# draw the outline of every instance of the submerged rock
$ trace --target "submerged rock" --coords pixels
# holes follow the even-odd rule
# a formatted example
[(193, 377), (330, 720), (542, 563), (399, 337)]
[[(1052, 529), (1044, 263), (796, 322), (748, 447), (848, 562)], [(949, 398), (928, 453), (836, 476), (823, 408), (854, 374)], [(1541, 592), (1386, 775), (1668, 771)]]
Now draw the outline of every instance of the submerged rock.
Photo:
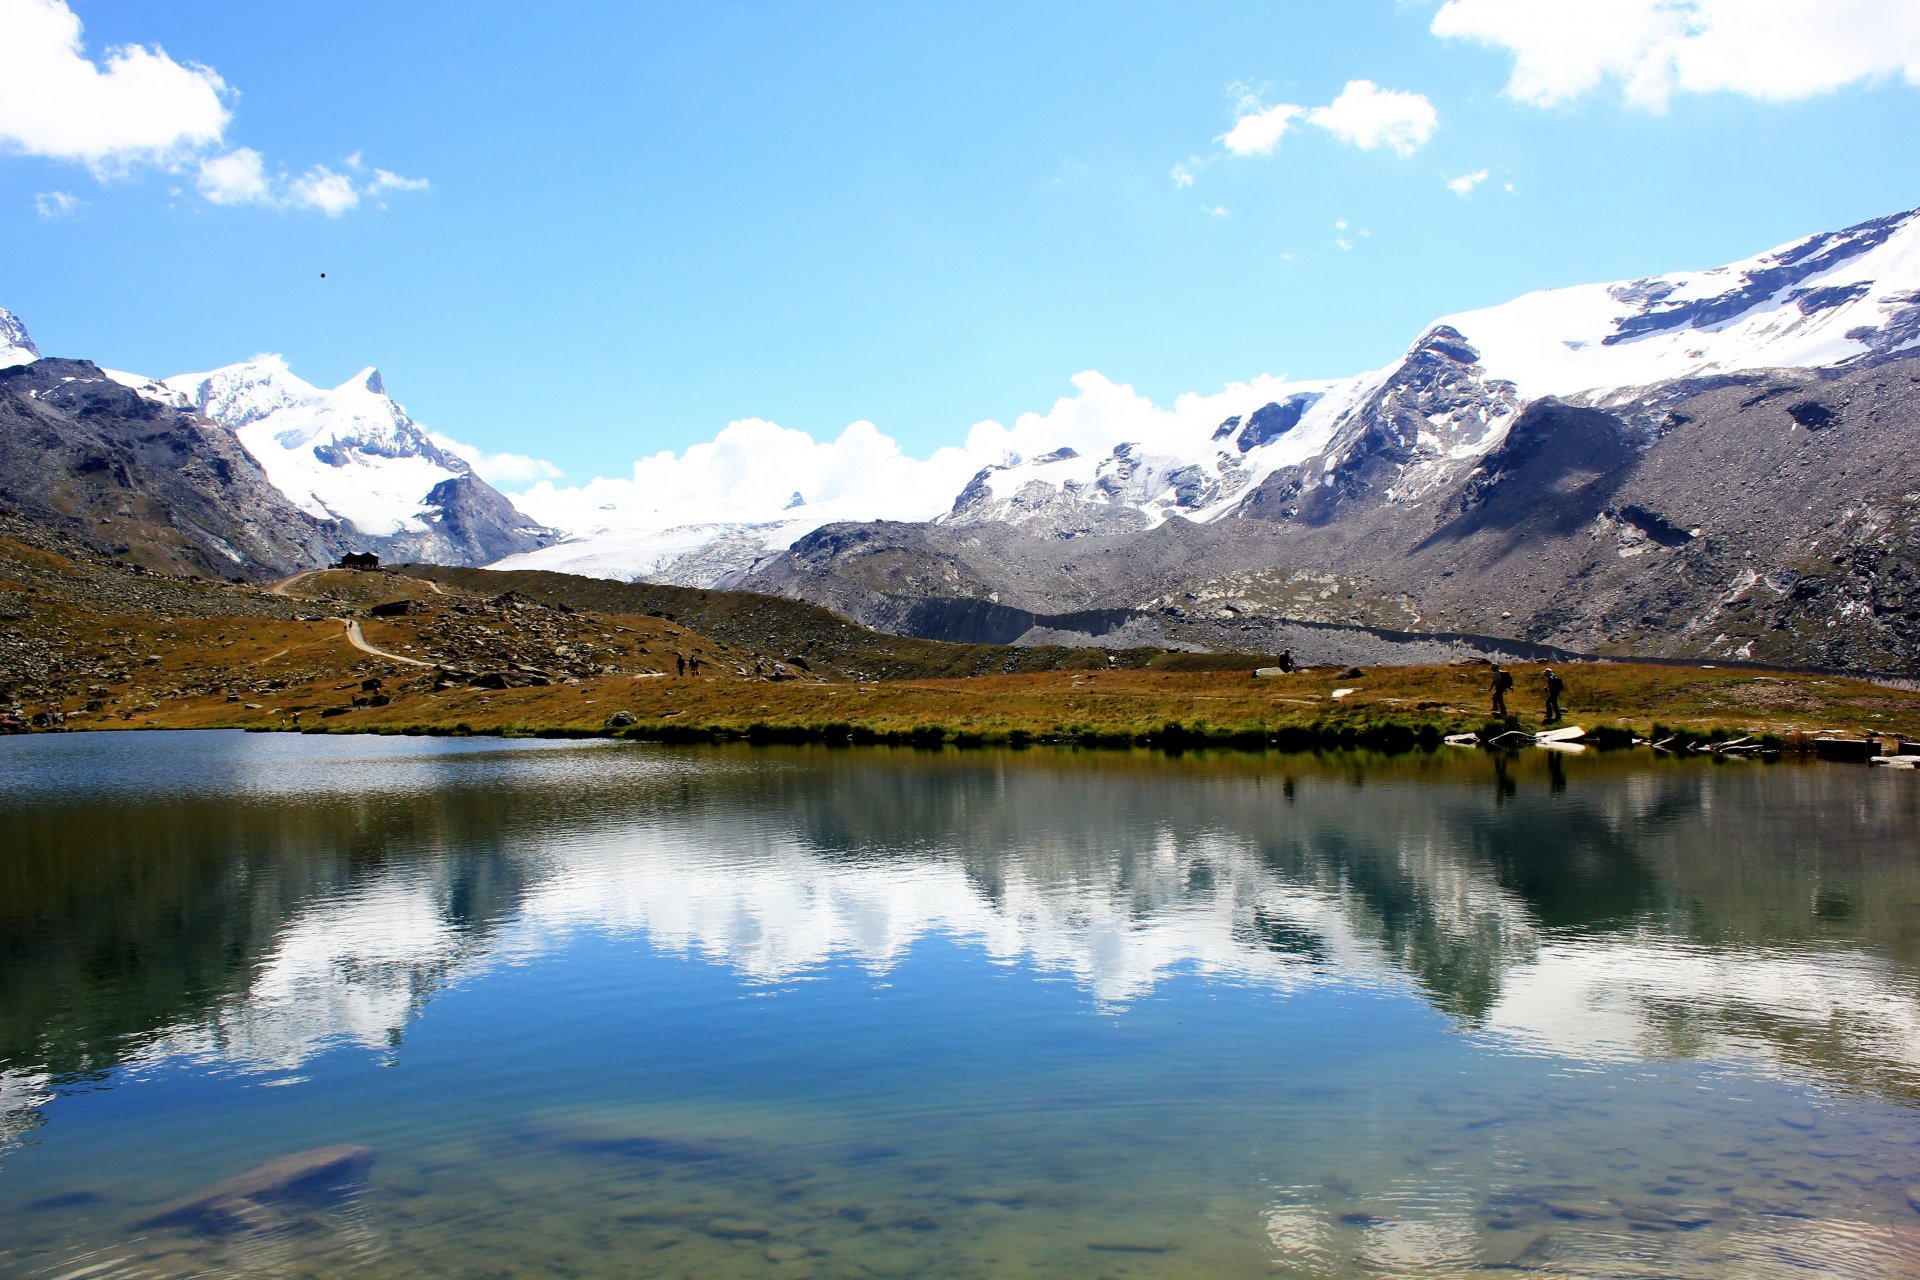
[(374, 1148), (356, 1145), (339, 1145), (310, 1150), (268, 1161), (167, 1205), (136, 1222), (135, 1227), (185, 1226), (208, 1230), (246, 1229), (271, 1212), (266, 1206), (322, 1196), (364, 1176), (376, 1154)]

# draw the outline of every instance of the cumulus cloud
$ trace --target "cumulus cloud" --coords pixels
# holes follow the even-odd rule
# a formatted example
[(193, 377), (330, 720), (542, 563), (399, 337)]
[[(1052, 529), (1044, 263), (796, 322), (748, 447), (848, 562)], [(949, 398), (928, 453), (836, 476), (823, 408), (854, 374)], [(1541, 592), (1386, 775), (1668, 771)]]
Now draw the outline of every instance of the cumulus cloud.
[[(194, 187), (208, 203), (289, 209), (310, 208), (335, 217), (384, 192), (422, 190), (428, 182), (379, 169), (358, 178), (317, 165), (294, 177), (271, 169), (258, 150), (226, 143), (233, 91), (212, 67), (178, 62), (158, 46), (125, 45), (107, 49), (98, 61), (87, 55), (80, 21), (63, 0), (0, 0), (0, 150), (84, 165), (103, 181), (145, 165), (194, 176)], [(36, 200), (43, 217), (71, 210), (46, 196)], [(357, 175), (363, 167), (357, 152), (347, 164)]]
[(272, 188), (265, 170), (264, 160), (260, 153), (250, 148), (237, 148), (228, 152), (203, 158), (198, 165), (197, 185), (200, 194), (210, 202), (223, 205), (271, 202)]
[(287, 185), (287, 199), (293, 206), (315, 208), (334, 218), (358, 205), (361, 193), (348, 176), (333, 171), (322, 165), (316, 165)]
[(1350, 80), (1332, 103), (1306, 113), (1308, 122), (1330, 132), (1343, 141), (1366, 151), (1386, 146), (1402, 157), (1410, 155), (1430, 138), (1438, 126), (1437, 112), (1428, 99), (1418, 93), (1384, 90), (1370, 80)]
[(60, 191), (36, 193), (34, 199), (37, 212), (44, 220), (66, 216), (76, 211), (82, 202), (71, 193)]
[[(202, 158), (198, 163), (197, 189), (208, 202), (223, 205), (257, 205), (279, 209), (313, 209), (335, 218), (357, 207), (364, 197), (375, 197), (389, 189), (420, 190), (429, 185), (425, 179), (404, 179), (385, 170), (374, 170), (371, 177), (360, 178), (317, 164), (298, 176), (268, 171), (263, 156), (250, 148), (237, 148), (231, 151)], [(357, 154), (345, 161), (350, 170), (359, 168)]]
[(513, 489), (560, 478), (565, 474), (560, 468), (546, 460), (512, 452), (489, 453), (439, 432), (426, 432), (429, 439), (442, 450), (468, 462), (480, 477), (498, 488)]
[[(971, 427), (962, 446), (943, 448), (924, 459), (912, 458), (871, 422), (854, 422), (833, 439), (820, 442), (807, 433), (756, 418), (731, 422), (710, 441), (637, 460), (629, 477), (605, 477), (567, 488), (543, 481), (513, 495), (517, 507), (544, 523), (567, 529), (654, 530), (719, 522), (767, 522), (798, 517), (821, 524), (834, 520), (925, 520), (945, 512), (971, 477), (983, 468), (1067, 447), (1101, 457), (1122, 441), (1134, 441), (1150, 452), (1189, 449), (1223, 419), (1279, 397), (1282, 380), (1264, 377), (1208, 395), (1186, 395), (1167, 408), (1093, 371), (1073, 377), (1074, 394), (1060, 398), (1049, 410), (1020, 415), (1011, 425), (986, 420)], [(806, 508), (787, 512), (786, 505), (794, 491), (805, 495)]]
[(1488, 170), (1483, 169), (1452, 178), (1443, 178), (1445, 186), (1456, 195), (1465, 198), (1469, 196), (1477, 185), (1487, 180), (1490, 175)]
[(1232, 128), (1218, 139), (1229, 152), (1242, 156), (1271, 154), (1296, 118), (1303, 114), (1303, 107), (1283, 103), (1270, 106), (1255, 106), (1244, 111), (1236, 120)]
[(1189, 188), (1195, 183), (1198, 168), (1202, 163), (1198, 157), (1190, 157), (1188, 160), (1176, 163), (1172, 168), (1169, 175), (1176, 188)]
[(227, 85), (210, 67), (176, 62), (163, 49), (128, 45), (108, 49), (100, 63), (86, 57), (80, 20), (61, 0), (0, 0), (0, 145), (31, 155), (84, 164), (103, 174), (138, 162), (158, 163), (219, 142), (230, 117)]
[[(1290, 103), (1264, 104), (1256, 94), (1234, 86), (1238, 90), (1237, 115), (1232, 128), (1215, 140), (1229, 153), (1239, 156), (1271, 155), (1296, 121), (1303, 120), (1324, 130), (1345, 143), (1366, 150), (1385, 147), (1404, 157), (1421, 147), (1438, 128), (1438, 113), (1428, 99), (1417, 93), (1383, 89), (1370, 80), (1350, 80), (1331, 104), (1310, 108)], [(1177, 186), (1190, 186), (1200, 163), (1196, 158), (1174, 166), (1173, 176)]]
[(1674, 93), (1732, 92), (1772, 101), (1796, 101), (1855, 83), (1897, 79), (1920, 86), (1920, 6), (1905, 0), (1446, 0), (1431, 21), (1433, 35), (1477, 41), (1512, 53), (1515, 67), (1504, 92), (1518, 100), (1540, 106), (1560, 105), (1613, 81), (1629, 105), (1662, 111)]

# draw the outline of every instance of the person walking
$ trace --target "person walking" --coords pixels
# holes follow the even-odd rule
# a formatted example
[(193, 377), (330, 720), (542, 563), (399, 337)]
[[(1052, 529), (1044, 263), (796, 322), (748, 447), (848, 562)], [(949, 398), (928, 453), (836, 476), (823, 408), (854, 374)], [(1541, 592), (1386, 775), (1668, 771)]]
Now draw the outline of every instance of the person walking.
[(1565, 689), (1565, 683), (1550, 667), (1544, 670), (1545, 696), (1545, 711), (1542, 722), (1551, 724), (1559, 721), (1562, 717), (1561, 699)]
[(1513, 676), (1495, 663), (1490, 663), (1492, 674), (1492, 707), (1491, 714), (1504, 719), (1510, 715), (1506, 702), (1506, 693), (1514, 684)]

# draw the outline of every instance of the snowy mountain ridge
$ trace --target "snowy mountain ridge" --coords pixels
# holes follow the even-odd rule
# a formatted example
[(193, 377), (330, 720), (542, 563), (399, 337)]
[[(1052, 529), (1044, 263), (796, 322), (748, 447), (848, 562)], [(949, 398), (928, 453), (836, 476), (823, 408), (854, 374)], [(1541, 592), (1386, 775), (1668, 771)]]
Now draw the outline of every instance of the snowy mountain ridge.
[(317, 388), (294, 375), (279, 356), (265, 356), (205, 373), (164, 378), (162, 386), (184, 397), (188, 405), (232, 430), (295, 505), (317, 517), (349, 521), (364, 534), (375, 537), (428, 532), (434, 513), (427, 498), (439, 485), (469, 475), (471, 466), (434, 445), (400, 406), (388, 396), (379, 372), (370, 366), (332, 389)]
[(32, 362), (42, 357), (23, 324), (15, 315), (0, 307), (0, 369)]
[(1498, 306), (1451, 314), (1436, 321), (1395, 364), (1342, 381), (1289, 384), (1278, 399), (1219, 425), (1209, 440), (1118, 442), (1105, 458), (1045, 456), (980, 472), (938, 522), (965, 525), (991, 521), (1058, 536), (1153, 527), (1174, 515), (1201, 522), (1264, 512), (1255, 495), (1278, 476), (1291, 497), (1339, 488), (1363, 462), (1384, 457), (1395, 472), (1380, 488), (1390, 501), (1417, 501), (1499, 446), (1525, 404), (1549, 396), (1602, 407), (1625, 403), (1652, 385), (1777, 368), (1827, 368), (1920, 346), (1920, 211), (1910, 211), (1794, 241), (1725, 267), (1533, 292)]
[[(389, 556), (468, 564), (496, 559), (548, 543), (556, 536), (520, 511), (476, 474), (468, 461), (439, 448), (387, 392), (378, 370), (369, 366), (334, 388), (322, 389), (294, 375), (280, 355), (264, 355), (214, 370), (159, 379), (109, 368), (98, 371), (154, 405), (192, 413), (230, 431), (282, 495), (304, 514), (329, 524), (342, 539)], [(16, 315), (0, 309), (0, 368), (37, 363), (41, 355)]]
[(1335, 507), (1364, 493), (1394, 504), (1417, 504), (1457, 483), (1500, 446), (1527, 406), (1548, 396), (1605, 409), (1644, 400), (1648, 389), (1775, 369), (1831, 369), (1920, 346), (1920, 209), (1794, 240), (1727, 266), (1535, 291), (1501, 304), (1437, 318), (1392, 364), (1345, 378), (1267, 382), (1222, 420), (1169, 412), (1096, 441), (1080, 436), (979, 467), (948, 502), (910, 513), (849, 497), (796, 510), (743, 511), (719, 521), (608, 522), (501, 565), (703, 586), (736, 586), (789, 542), (832, 522), (903, 519), (956, 528), (1004, 525), (1038, 537), (1063, 538), (1150, 530), (1175, 517), (1204, 524), (1234, 518), (1327, 520)]

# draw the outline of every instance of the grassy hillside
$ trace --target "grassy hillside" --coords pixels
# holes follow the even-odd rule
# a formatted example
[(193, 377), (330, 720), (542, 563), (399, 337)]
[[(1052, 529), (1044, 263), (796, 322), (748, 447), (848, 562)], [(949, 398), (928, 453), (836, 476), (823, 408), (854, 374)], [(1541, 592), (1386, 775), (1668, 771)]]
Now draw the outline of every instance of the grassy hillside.
[[(872, 633), (810, 606), (766, 596), (611, 583), (550, 574), (309, 572), (267, 589), (141, 572), (0, 515), (0, 717), (77, 728), (216, 727), (388, 732), (616, 733), (653, 738), (933, 742), (1048, 741), (1103, 743), (1405, 746), (1487, 726), (1487, 674), (1483, 665), (1415, 666), (1253, 678), (1257, 657), (950, 645)], [(1624, 737), (1666, 725), (1698, 733), (1768, 732), (1790, 739), (1830, 730), (1892, 739), (1920, 737), (1920, 694), (1838, 677), (1593, 662), (1567, 668), (1569, 721)], [(1538, 728), (1538, 667), (1520, 667), (1513, 701), (1521, 728)]]

